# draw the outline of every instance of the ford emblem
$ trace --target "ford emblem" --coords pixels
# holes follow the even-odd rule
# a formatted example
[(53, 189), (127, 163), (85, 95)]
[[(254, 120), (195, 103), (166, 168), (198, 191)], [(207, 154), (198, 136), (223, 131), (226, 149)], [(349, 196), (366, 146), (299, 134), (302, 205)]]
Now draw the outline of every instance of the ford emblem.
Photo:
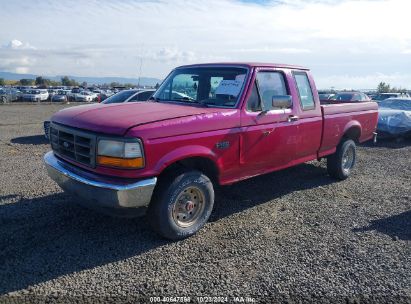
[(69, 148), (69, 143), (67, 142), (63, 142), (63, 146), (66, 148)]

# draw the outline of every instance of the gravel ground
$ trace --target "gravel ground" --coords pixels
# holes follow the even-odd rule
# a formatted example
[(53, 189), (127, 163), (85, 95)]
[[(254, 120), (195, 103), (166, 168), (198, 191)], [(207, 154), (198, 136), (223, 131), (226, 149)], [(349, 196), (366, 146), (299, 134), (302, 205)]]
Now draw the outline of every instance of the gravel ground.
[[(325, 162), (314, 162), (252, 179), (218, 190), (213, 214), (209, 223), (195, 236), (180, 242), (171, 242), (161, 239), (148, 229), (145, 218), (131, 219), (110, 218), (79, 207), (48, 178), (41, 158), (49, 148), (43, 136), (42, 121), (63, 106), (60, 105), (4, 105), (0, 110), (0, 302), (80, 302), (89, 301), (150, 302), (150, 297), (187, 296), (191, 301), (206, 302), (217, 300), (267, 302), (326, 302), (357, 303), (372, 302), (411, 303), (411, 141), (390, 141), (359, 147), (356, 171), (347, 181), (337, 182), (326, 175)], [(219, 296), (224, 298), (196, 298), (195, 296)], [(160, 298), (160, 300), (188, 300), (179, 298)]]

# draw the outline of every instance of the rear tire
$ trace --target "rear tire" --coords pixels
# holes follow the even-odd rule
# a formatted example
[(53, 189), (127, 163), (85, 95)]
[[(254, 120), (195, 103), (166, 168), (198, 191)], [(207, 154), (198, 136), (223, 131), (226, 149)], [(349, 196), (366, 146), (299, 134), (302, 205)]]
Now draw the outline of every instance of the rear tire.
[(341, 142), (337, 147), (337, 149), (335, 153), (327, 157), (327, 170), (329, 175), (340, 180), (344, 180), (348, 178), (351, 173), (356, 161), (356, 145), (354, 141), (350, 139), (346, 139)]
[(178, 240), (186, 238), (193, 235), (201, 229), (208, 220), (213, 208), (214, 200), (214, 191), (212, 183), (208, 177), (201, 172), (197, 171), (180, 171), (164, 177), (160, 180), (147, 211), (147, 217), (152, 229), (165, 238), (173, 240)]

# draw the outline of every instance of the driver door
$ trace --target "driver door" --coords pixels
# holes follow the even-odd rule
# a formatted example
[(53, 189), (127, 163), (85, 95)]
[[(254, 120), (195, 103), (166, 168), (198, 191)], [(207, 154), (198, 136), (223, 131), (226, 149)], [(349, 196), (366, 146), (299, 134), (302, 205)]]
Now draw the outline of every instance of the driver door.
[(295, 115), (295, 109), (272, 109), (272, 97), (276, 95), (290, 95), (288, 86), (286, 84), (286, 76), (284, 72), (280, 70), (260, 70), (255, 73), (253, 84), (247, 101), (242, 113), (241, 121), (242, 127), (242, 143), (240, 153), (240, 167), (251, 175), (285, 166), (293, 159), (295, 152), (295, 128), (292, 120), (289, 119)]

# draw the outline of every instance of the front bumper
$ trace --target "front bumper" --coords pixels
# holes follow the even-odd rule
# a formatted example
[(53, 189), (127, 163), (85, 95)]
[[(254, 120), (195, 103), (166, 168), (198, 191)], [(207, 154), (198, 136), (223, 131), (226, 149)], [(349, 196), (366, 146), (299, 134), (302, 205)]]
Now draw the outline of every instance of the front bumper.
[(60, 160), (51, 151), (44, 155), (44, 160), (49, 176), (66, 192), (78, 198), (77, 202), (81, 205), (94, 209), (99, 209), (105, 213), (111, 212), (115, 215), (123, 215), (127, 216), (127, 212), (130, 212), (130, 217), (136, 209), (140, 210), (148, 206), (157, 181), (157, 177), (141, 180), (135, 180), (116, 178), (112, 178), (95, 174), (78, 168)]

